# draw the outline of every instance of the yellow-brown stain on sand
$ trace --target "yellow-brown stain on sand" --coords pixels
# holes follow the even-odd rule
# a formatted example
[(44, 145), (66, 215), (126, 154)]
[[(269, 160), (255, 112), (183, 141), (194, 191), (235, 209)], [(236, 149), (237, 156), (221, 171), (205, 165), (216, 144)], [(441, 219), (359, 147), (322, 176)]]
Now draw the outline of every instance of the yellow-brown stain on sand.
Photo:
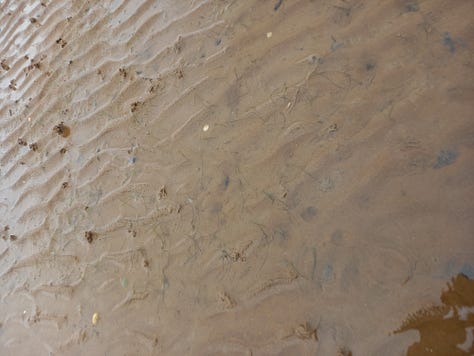
[(420, 341), (413, 344), (407, 349), (407, 356), (432, 355), (450, 355), (455, 356), (472, 355), (474, 351), (474, 346), (467, 336), (470, 331), (474, 326), (474, 313), (471, 312), (474, 305), (474, 281), (463, 274), (458, 274), (448, 285), (448, 289), (442, 293), (441, 298), (442, 305), (433, 306), (426, 308), (422, 308), (413, 314), (409, 315), (400, 328), (394, 332), (398, 333), (410, 330), (418, 330), (420, 334)]

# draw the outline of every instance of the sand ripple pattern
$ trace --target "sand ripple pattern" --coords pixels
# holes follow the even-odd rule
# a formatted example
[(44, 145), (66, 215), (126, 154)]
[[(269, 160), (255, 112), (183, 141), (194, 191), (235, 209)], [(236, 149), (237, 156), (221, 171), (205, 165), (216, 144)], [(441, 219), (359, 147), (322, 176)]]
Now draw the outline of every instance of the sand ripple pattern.
[[(474, 264), (472, 202), (473, 143), (472, 122), (472, 51), (474, 31), (467, 15), (474, 12), (472, 1), (391, 1), (127, 0), (3, 0), (0, 7), (0, 236), (0, 354), (28, 355), (103, 354), (120, 355), (335, 354), (339, 348), (353, 349), (363, 354), (379, 354), (411, 344), (409, 338), (390, 339), (389, 334), (429, 291), (437, 292), (451, 274)], [(53, 128), (63, 123), (71, 133), (62, 135)], [(94, 313), (100, 314), (96, 326), (90, 321)]]

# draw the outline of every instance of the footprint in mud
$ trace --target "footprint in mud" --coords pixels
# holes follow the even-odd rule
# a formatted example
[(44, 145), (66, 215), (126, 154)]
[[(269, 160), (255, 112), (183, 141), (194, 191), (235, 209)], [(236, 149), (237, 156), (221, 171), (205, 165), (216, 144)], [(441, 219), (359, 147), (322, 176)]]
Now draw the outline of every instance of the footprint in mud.
[(184, 73), (183, 69), (178, 68), (178, 69), (175, 70), (175, 74), (178, 79), (180, 79), (184, 78)]
[(62, 49), (63, 48), (67, 45), (67, 43), (64, 39), (60, 38), (57, 41), (56, 39), (56, 43), (60, 45)]
[[(127, 77), (128, 73), (126, 69), (124, 68), (119, 68), (119, 73), (125, 80)], [(99, 74), (101, 74), (100, 72)]]
[(13, 79), (10, 81), (9, 88), (12, 90), (16, 91), (17, 89), (17, 84), (15, 79)]
[(90, 245), (93, 242), (95, 235), (92, 231), (86, 231), (84, 235), (85, 235), (85, 238)]
[(133, 113), (137, 111), (143, 104), (143, 102), (137, 101), (135, 103), (134, 101), (131, 105), (130, 111)]
[(68, 137), (70, 134), (70, 128), (63, 123), (65, 122), (62, 122), (55, 126), (54, 125), (53, 131), (59, 135), (63, 137)]
[(6, 71), (10, 70), (10, 66), (7, 64), (6, 60), (2, 60), (0, 63), (1, 68)]

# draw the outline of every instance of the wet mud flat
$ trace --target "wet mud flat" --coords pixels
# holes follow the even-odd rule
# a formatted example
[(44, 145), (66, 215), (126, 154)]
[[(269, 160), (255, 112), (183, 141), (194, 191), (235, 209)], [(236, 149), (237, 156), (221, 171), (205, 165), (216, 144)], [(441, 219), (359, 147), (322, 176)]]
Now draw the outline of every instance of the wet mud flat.
[(437, 354), (468, 355), (473, 353), (474, 206), (473, 45), (473, 1), (360, 0), (332, 1), (303, 0), (179, 1), (126, 0), (58, 1), (4, 0), (0, 4), (0, 355), (41, 355), (410, 355)]

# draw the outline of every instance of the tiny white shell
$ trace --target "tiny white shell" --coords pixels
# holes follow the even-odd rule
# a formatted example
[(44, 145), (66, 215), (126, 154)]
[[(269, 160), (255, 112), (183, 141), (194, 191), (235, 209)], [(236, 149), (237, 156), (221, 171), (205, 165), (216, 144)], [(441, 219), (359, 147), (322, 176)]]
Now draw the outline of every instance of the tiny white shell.
[(99, 318), (99, 314), (98, 313), (94, 313), (92, 317), (92, 324), (95, 326), (98, 322)]

